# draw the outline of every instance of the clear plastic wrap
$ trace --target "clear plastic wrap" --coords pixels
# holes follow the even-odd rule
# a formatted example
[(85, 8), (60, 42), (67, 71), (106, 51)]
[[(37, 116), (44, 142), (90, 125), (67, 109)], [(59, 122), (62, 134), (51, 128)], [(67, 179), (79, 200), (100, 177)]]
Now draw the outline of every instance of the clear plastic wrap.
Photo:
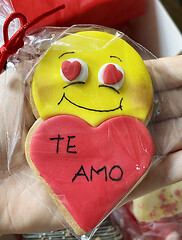
[(182, 238), (182, 229), (181, 231), (182, 223), (182, 211), (181, 188), (182, 182), (179, 182), (146, 195), (137, 199), (132, 202), (127, 204), (118, 210), (114, 211), (113, 216), (117, 223), (121, 227), (123, 234), (123, 239), (132, 240), (171, 240), (178, 240)]
[[(24, 47), (8, 59), (6, 72), (2, 74), (3, 81), (1, 81), (3, 91), (1, 91), (2, 111), (1, 117), (3, 138), (2, 150), (3, 162), (1, 170), (1, 180), (5, 180), (6, 184), (15, 190), (11, 200), (10, 213), (16, 209), (12, 217), (15, 224), (21, 211), (27, 211), (23, 226), (13, 226), (19, 231), (36, 232), (60, 229), (62, 225), (67, 228), (79, 239), (91, 239), (98, 227), (111, 212), (124, 201), (131, 191), (143, 180), (151, 165), (151, 159), (155, 164), (170, 151), (180, 141), (180, 136), (168, 136), (168, 140), (161, 140), (154, 122), (165, 118), (169, 119), (173, 114), (171, 108), (166, 112), (161, 96), (157, 94), (153, 95), (153, 87), (160, 90), (160, 83), (153, 72), (153, 55), (140, 45), (133, 41), (123, 33), (113, 29), (92, 25), (76, 25), (69, 28), (58, 28), (46, 27), (33, 32), (24, 38)], [(74, 66), (75, 61), (78, 66), (73, 74), (67, 73), (68, 65)], [(90, 90), (85, 87), (87, 82), (96, 81), (96, 86), (89, 85)], [(114, 68), (114, 80), (108, 72), (110, 67)], [(50, 158), (56, 163), (47, 164), (50, 153), (55, 156)], [(129, 93), (120, 91), (121, 87), (129, 89)], [(124, 47), (118, 50), (112, 46), (120, 46), (120, 42)], [(149, 71), (149, 75), (141, 58), (144, 60)], [(67, 97), (76, 91), (77, 96)], [(156, 149), (153, 157), (153, 141)], [(82, 76), (80, 68), (86, 71)], [(84, 66), (84, 62), (88, 63), (88, 68)], [(64, 61), (66, 70), (62, 68)], [(79, 164), (72, 164), (72, 160)], [(62, 81), (60, 87), (58, 81)], [(73, 90), (69, 91), (71, 85)], [(159, 62), (163, 67), (163, 62)], [(111, 80), (107, 80), (109, 75)]]
[[(3, 36), (3, 25), (5, 20), (9, 15), (10, 14), (13, 12), (14, 12), (13, 6), (11, 2), (11, 0), (0, 0), (0, 35), (1, 33), (0, 38), (0, 45), (1, 47), (4, 43)], [(9, 28), (9, 36), (11, 37), (15, 31), (19, 29), (20, 25), (19, 21), (17, 18), (16, 20), (12, 22)]]
[[(95, 240), (122, 240), (123, 238), (122, 232), (120, 228), (116, 223), (113, 218), (108, 217), (101, 225), (95, 234), (93, 238)], [(24, 240), (32, 239), (36, 240), (41, 239), (39, 240), (46, 239), (44, 240), (50, 239), (50, 238), (54, 240), (58, 239), (73, 240), (76, 238), (70, 234), (70, 232), (65, 229), (62, 230), (49, 232), (40, 233), (24, 234), (23, 237)]]

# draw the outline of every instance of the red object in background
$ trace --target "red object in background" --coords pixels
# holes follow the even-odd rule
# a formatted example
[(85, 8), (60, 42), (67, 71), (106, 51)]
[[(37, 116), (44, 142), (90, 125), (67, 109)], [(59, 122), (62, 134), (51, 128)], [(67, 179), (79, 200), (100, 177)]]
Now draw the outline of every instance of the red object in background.
[[(59, 5), (58, 7), (50, 10), (40, 15), (28, 22), (27, 23), (27, 18), (21, 13), (15, 12), (11, 13), (7, 18), (4, 23), (3, 30), (4, 41), (4, 45), (1, 46), (0, 51), (0, 75), (9, 56), (10, 56), (17, 52), (18, 49), (24, 46), (24, 42), (23, 39), (27, 31), (35, 25), (46, 18), (61, 10), (65, 8), (65, 5)], [(9, 38), (9, 26), (12, 21), (17, 18), (19, 19), (21, 23), (21, 27), (16, 31), (10, 39)]]
[(23, 240), (22, 235), (17, 234), (19, 235), (14, 235), (15, 239), (18, 240)]
[(86, 24), (88, 23), (93, 24), (97, 24), (107, 26), (115, 26), (127, 21), (132, 18), (142, 14), (144, 11), (144, 0), (82, 0), (41, 0), (43, 1), (31, 0), (26, 1), (18, 0), (12, 0), (15, 11), (23, 13), (29, 21), (43, 13), (64, 3), (66, 7), (64, 10), (57, 13), (35, 26), (44, 26), (48, 25), (61, 26), (69, 26), (73, 24)]
[(130, 210), (132, 203), (128, 203), (116, 211), (115, 216), (117, 220), (117, 222), (122, 229), (123, 235), (123, 240), (135, 240), (133, 239), (142, 240), (181, 240), (182, 238), (182, 214), (175, 215), (172, 217), (164, 218), (159, 221), (151, 222), (138, 222)]

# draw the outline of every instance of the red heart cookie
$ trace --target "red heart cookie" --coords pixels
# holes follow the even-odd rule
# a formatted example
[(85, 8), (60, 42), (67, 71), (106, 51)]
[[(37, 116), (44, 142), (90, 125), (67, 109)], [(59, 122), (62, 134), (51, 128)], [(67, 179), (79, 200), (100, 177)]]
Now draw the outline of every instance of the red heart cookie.
[(81, 69), (81, 63), (78, 61), (74, 61), (72, 62), (68, 61), (64, 61), (61, 66), (62, 72), (66, 78), (70, 81), (72, 81), (77, 78), (80, 73)]
[(121, 81), (123, 77), (123, 73), (119, 70), (117, 69), (115, 65), (111, 64), (108, 64), (104, 70), (103, 75), (103, 82), (106, 84), (111, 85), (116, 83), (120, 81), (120, 79)]
[[(93, 127), (83, 120), (74, 116), (64, 115), (60, 115), (49, 119), (42, 123), (34, 132), (30, 133), (32, 137), (31, 141), (30, 152), (31, 161), (29, 160), (30, 165), (34, 171), (38, 171), (45, 184), (51, 189), (51, 195), (61, 210), (69, 224), (72, 217), (76, 223), (84, 232), (88, 232), (98, 225), (133, 187), (146, 172), (151, 162), (154, 151), (153, 141), (149, 132), (143, 123), (134, 118), (125, 116), (113, 118), (106, 121), (97, 127)], [(69, 225), (78, 233), (74, 223)]]

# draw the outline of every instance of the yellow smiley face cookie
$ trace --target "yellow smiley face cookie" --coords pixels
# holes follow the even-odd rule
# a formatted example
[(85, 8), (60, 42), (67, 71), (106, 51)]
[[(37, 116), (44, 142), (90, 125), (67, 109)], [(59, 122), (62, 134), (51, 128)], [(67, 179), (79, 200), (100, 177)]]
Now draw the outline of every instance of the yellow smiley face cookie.
[(53, 116), (65, 114), (76, 116), (86, 121), (93, 126), (97, 126), (104, 121), (110, 118), (118, 116), (130, 116), (138, 119), (146, 124), (150, 119), (153, 106), (153, 90), (150, 77), (146, 67), (142, 59), (139, 55), (127, 42), (108, 33), (96, 31), (86, 31), (75, 34), (69, 35), (54, 43), (39, 63), (36, 68), (33, 79), (32, 88), (32, 94), (35, 106), (41, 118), (45, 120)]

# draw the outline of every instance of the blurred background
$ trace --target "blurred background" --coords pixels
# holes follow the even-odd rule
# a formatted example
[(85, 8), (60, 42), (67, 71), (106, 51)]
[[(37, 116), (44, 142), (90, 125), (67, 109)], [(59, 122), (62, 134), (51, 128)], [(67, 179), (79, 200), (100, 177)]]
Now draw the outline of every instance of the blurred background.
[(169, 14), (172, 18), (182, 33), (182, 0), (161, 0), (162, 3), (168, 12)]

